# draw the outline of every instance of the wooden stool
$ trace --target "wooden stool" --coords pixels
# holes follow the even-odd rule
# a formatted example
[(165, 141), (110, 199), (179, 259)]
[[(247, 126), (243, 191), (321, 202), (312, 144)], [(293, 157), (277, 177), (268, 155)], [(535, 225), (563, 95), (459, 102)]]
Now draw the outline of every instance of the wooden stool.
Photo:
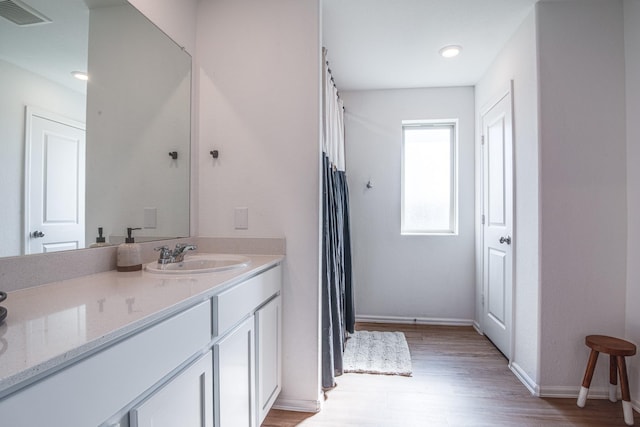
[(590, 335), (585, 338), (585, 343), (591, 350), (586, 370), (578, 398), (577, 403), (578, 407), (584, 407), (595, 368), (598, 356), (600, 352), (610, 355), (610, 371), (609, 400), (613, 402), (617, 402), (617, 377), (619, 373), (621, 390), (624, 419), (627, 425), (633, 425), (633, 410), (631, 405), (629, 387), (625, 360), (625, 356), (632, 356), (636, 354), (636, 346), (628, 341), (612, 337), (599, 335)]

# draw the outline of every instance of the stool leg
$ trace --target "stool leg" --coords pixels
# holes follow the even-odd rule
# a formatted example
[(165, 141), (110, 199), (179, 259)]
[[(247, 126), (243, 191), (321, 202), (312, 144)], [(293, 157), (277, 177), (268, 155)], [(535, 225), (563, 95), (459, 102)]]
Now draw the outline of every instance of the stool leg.
[(617, 360), (616, 356), (610, 355), (610, 372), (609, 395), (609, 400), (612, 402), (617, 402), (617, 385), (618, 367)]
[(590, 385), (592, 379), (596, 364), (598, 358), (599, 352), (592, 349), (589, 357), (587, 366), (578, 398), (577, 402), (577, 406), (584, 407), (586, 402), (587, 397)]
[(621, 386), (622, 402), (624, 418), (626, 425), (634, 425), (633, 414), (633, 409), (630, 400), (630, 394), (625, 360), (624, 356), (617, 356), (617, 362), (619, 373)]

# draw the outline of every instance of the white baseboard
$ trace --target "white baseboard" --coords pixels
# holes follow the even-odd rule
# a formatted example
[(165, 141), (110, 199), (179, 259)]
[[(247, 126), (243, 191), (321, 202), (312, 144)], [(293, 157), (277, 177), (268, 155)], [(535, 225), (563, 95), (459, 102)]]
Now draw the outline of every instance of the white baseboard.
[[(546, 386), (540, 387), (540, 397), (561, 398), (566, 398), (577, 399), (581, 385), (579, 384), (573, 387), (559, 386)], [(609, 391), (608, 387), (590, 387), (587, 398), (587, 406), (589, 399), (609, 399)], [(634, 410), (640, 413), (640, 400), (632, 398), (631, 403)], [(618, 388), (618, 393), (617, 397), (620, 402), (621, 399), (620, 391)]]
[(510, 362), (509, 367), (514, 374), (532, 394), (537, 397), (540, 397), (540, 388), (538, 384), (515, 362)]
[[(540, 393), (540, 397), (559, 398), (570, 398), (577, 399), (580, 388), (580, 383), (575, 386), (543, 386), (539, 387)], [(599, 399), (608, 399), (608, 388), (598, 387), (592, 387), (589, 391), (588, 398)]]
[(472, 326), (474, 322), (470, 319), (437, 318), (421, 318), (411, 317), (389, 316), (365, 315), (358, 315), (355, 322), (380, 323), (403, 324), (433, 325), (448, 326)]
[(300, 412), (306, 412), (315, 413), (319, 412), (322, 408), (322, 402), (319, 400), (315, 401), (311, 400), (289, 399), (283, 398), (277, 398), (272, 408), (282, 410)]
[(478, 334), (483, 335), (485, 335), (484, 334), (480, 326), (479, 322), (478, 322), (475, 320), (474, 320), (472, 325), (474, 329), (475, 329)]

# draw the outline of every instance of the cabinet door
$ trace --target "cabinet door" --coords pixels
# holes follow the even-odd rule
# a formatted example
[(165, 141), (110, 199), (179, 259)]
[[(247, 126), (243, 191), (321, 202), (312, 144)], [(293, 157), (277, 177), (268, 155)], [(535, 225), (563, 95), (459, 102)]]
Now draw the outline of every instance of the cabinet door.
[(262, 423), (278, 395), (281, 388), (281, 297), (277, 296), (255, 313), (256, 325), (257, 385), (258, 410), (259, 414), (258, 424)]
[(230, 332), (214, 345), (214, 418), (216, 427), (255, 427), (254, 396), (255, 388), (254, 359), (254, 318), (251, 316)]
[(173, 427), (177, 426), (194, 427), (213, 427), (213, 404), (212, 393), (213, 389), (212, 376), (213, 361), (211, 351), (190, 366), (142, 403), (131, 411), (130, 416), (131, 427)]

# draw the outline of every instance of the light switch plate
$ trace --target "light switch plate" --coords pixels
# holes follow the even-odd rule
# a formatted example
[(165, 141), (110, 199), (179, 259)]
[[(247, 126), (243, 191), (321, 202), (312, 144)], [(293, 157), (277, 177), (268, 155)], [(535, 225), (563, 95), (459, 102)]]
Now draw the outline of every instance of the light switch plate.
[(234, 225), (235, 229), (248, 229), (248, 207), (236, 207), (234, 211)]
[(148, 229), (153, 229), (157, 227), (157, 208), (149, 207), (145, 207), (144, 210), (143, 228)]

